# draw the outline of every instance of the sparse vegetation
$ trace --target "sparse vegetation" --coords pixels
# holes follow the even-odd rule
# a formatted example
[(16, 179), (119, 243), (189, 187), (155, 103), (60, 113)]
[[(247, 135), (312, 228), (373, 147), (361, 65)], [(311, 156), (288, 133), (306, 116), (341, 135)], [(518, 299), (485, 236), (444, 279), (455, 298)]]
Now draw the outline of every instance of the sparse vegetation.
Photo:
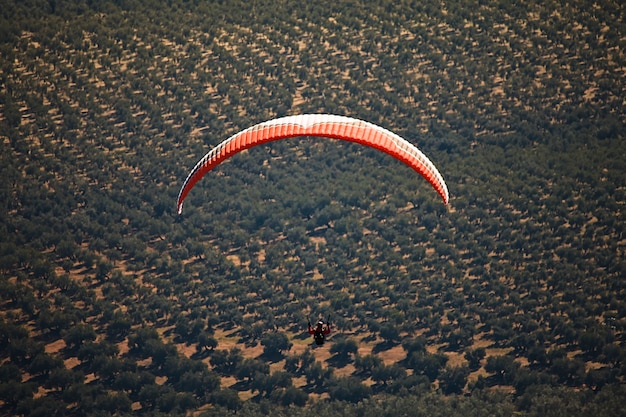
[[(533, 2), (344, 1), (286, 2), (32, 0), (6, 2), (0, 13), (0, 415), (268, 415), (431, 415), (626, 415), (626, 249), (625, 9), (618, 1)], [(183, 217), (175, 213), (175, 198), (188, 169), (212, 146), (245, 127), (273, 117), (307, 112), (337, 113), (376, 122), (415, 143), (439, 166), (450, 188), (451, 204), (445, 208), (423, 180), (394, 159), (356, 145), (300, 138), (252, 149), (216, 170), (189, 194)], [(306, 321), (331, 314), (335, 330), (323, 348), (313, 348), (306, 332)]]

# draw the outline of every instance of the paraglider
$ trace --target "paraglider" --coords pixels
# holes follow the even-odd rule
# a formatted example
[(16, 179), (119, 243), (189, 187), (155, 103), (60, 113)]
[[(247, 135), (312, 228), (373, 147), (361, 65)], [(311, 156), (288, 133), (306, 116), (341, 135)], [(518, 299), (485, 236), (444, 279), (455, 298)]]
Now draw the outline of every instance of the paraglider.
[(443, 199), (444, 204), (448, 204), (449, 198), (447, 186), (443, 178), (435, 166), (419, 149), (409, 142), (396, 134), (374, 124), (361, 120), (343, 116), (324, 114), (306, 114), (282, 117), (254, 125), (230, 137), (208, 152), (195, 166), (191, 171), (184, 182), (177, 199), (177, 211), (181, 215), (184, 200), (192, 188), (203, 176), (221, 163), (239, 152), (261, 144), (293, 137), (306, 136), (330, 138), (353, 142), (374, 148), (388, 154), (404, 163), (412, 168), (426, 179)]
[(308, 327), (308, 333), (313, 336), (316, 345), (321, 347), (324, 343), (327, 335), (331, 334), (331, 325), (328, 320), (325, 324), (323, 320), (318, 320), (316, 327), (312, 327), (312, 326), (309, 320)]

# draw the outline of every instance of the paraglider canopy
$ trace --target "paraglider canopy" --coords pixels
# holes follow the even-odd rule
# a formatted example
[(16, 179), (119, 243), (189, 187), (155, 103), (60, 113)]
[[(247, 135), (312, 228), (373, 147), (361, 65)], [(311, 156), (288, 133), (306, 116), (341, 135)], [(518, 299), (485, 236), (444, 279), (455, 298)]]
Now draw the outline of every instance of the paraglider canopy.
[(279, 118), (260, 123), (244, 130), (225, 140), (209, 152), (196, 164), (187, 177), (179, 193), (177, 203), (177, 212), (181, 214), (184, 200), (192, 188), (205, 174), (230, 157), (246, 149), (268, 142), (300, 136), (309, 136), (330, 138), (353, 142), (374, 148), (384, 152), (401, 161), (412, 168), (424, 177), (440, 195), (446, 205), (449, 200), (448, 188), (442, 176), (434, 165), (417, 147), (394, 133), (374, 124), (361, 120), (343, 116), (324, 114), (305, 114)]

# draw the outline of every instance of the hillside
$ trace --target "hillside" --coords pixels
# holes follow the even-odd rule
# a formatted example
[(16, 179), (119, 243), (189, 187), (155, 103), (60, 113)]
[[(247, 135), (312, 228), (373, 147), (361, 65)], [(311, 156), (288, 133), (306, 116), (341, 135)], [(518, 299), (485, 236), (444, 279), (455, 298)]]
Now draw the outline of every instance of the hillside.
[[(372, 1), (365, 4), (350, 0), (308, 2), (15, 0), (0, 9), (0, 415), (312, 415), (535, 415), (626, 415), (626, 137), (626, 10), (619, 1), (509, 2)], [(182, 216), (176, 213), (176, 196), (188, 172), (208, 150), (236, 132), (271, 118), (302, 113), (333, 113), (366, 120), (393, 131), (418, 146), (439, 167), (450, 189), (450, 204), (445, 207), (426, 181), (401, 163), (375, 150), (337, 141), (296, 138), (254, 148), (232, 158), (200, 181), (188, 196)], [(324, 348), (314, 348), (306, 331), (307, 321), (329, 316), (335, 328)]]

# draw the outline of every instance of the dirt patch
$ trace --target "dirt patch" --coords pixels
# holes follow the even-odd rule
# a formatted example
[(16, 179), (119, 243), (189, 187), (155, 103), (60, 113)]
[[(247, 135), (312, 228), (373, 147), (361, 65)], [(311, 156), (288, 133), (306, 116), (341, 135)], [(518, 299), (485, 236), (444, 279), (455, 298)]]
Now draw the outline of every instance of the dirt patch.
[(63, 339), (59, 339), (55, 341), (50, 343), (45, 346), (45, 352), (49, 354), (56, 353), (57, 353), (66, 347), (66, 343)]
[(387, 350), (378, 353), (378, 355), (383, 361), (387, 365), (391, 365), (396, 363), (402, 360), (406, 357), (406, 353), (401, 345), (397, 345)]
[(177, 349), (179, 353), (187, 357), (187, 358), (191, 358), (197, 351), (196, 346), (197, 345), (191, 344), (188, 345), (184, 343), (179, 343), (181, 344), (176, 344)]
[(128, 342), (128, 338), (126, 338), (121, 342), (117, 344), (117, 345), (119, 352), (120, 355), (124, 355), (128, 353), (129, 349)]
[(447, 352), (446, 355), (448, 359), (447, 365), (451, 367), (459, 367), (467, 364), (467, 360), (464, 357), (464, 353), (456, 352)]

